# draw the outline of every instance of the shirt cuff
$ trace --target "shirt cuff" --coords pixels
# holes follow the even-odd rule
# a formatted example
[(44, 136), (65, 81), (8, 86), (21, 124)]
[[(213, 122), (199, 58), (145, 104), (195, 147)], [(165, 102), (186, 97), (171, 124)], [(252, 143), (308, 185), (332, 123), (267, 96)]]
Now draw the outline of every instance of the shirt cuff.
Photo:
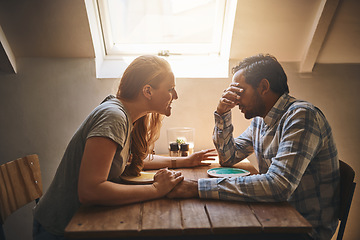
[(215, 124), (215, 125), (217, 128), (222, 130), (228, 127), (232, 124), (232, 118), (231, 111), (229, 111), (220, 116), (217, 112), (214, 112)]
[(214, 179), (209, 178), (205, 178), (203, 179), (199, 179), (198, 182), (198, 189), (199, 197), (202, 198), (219, 199), (218, 182), (219, 179), (213, 178)]

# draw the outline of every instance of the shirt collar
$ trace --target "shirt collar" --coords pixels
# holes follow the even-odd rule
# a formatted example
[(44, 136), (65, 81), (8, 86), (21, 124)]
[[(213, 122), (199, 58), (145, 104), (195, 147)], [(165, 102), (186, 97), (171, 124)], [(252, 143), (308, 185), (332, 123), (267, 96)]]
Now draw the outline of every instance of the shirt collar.
[(287, 109), (290, 104), (296, 99), (290, 96), (286, 93), (284, 93), (277, 101), (265, 117), (264, 119), (264, 123), (269, 127), (272, 127), (278, 120), (283, 114)]

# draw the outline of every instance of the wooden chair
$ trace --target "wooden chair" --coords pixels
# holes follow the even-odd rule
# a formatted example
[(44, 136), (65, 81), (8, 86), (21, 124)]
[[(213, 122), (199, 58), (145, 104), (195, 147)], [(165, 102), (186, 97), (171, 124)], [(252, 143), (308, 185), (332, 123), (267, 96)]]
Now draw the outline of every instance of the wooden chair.
[(34, 154), (6, 163), (0, 166), (0, 221), (1, 225), (0, 232), (0, 239), (5, 239), (5, 235), (3, 229), (3, 225), (6, 219), (14, 212), (23, 206), (35, 200), (37, 201), (42, 195), (42, 184), (40, 166), (38, 156)]
[(354, 171), (349, 165), (344, 162), (340, 160), (339, 159), (340, 169), (340, 210), (339, 215), (340, 225), (337, 237), (337, 240), (341, 240), (343, 237), (348, 216), (356, 184), (354, 181), (355, 176), (355, 172)]

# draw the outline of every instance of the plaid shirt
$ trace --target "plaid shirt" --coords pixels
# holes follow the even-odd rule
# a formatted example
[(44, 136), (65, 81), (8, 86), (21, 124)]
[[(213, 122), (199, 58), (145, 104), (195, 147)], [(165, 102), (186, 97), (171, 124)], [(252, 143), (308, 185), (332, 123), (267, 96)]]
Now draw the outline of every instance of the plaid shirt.
[(339, 164), (337, 150), (333, 138), (331, 129), (325, 117), (319, 109), (307, 102), (298, 100), (284, 93), (276, 103), (265, 118), (255, 117), (246, 131), (237, 138), (233, 138), (233, 127), (231, 117), (231, 111), (220, 116), (215, 113), (215, 126), (213, 136), (214, 143), (218, 151), (221, 166), (231, 166), (255, 152), (259, 166), (259, 174), (250, 176), (231, 178), (212, 178), (199, 180), (199, 194), (201, 198), (209, 198), (226, 200), (272, 202), (287, 201), (297, 209), (314, 227), (313, 238), (318, 239), (330, 239), (336, 228), (338, 222), (337, 217), (339, 201)]

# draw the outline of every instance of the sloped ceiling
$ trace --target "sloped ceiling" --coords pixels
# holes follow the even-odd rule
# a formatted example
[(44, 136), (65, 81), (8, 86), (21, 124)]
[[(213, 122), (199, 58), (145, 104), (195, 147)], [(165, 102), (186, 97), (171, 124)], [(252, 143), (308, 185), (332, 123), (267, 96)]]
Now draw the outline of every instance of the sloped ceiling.
[(15, 58), (28, 57), (72, 58), (94, 58), (95, 56), (84, 1), (80, 0), (53, 0), (49, 1), (45, 0), (36, 0), (32, 1), (22, 0), (0, 0), (0, 25), (4, 34), (2, 39), (6, 38), (11, 50), (7, 49), (0, 51), (0, 69), (7, 71), (11, 70), (6, 63), (7, 58), (4, 54), (5, 50), (12, 52)]
[(32, 1), (22, 0), (0, 0), (0, 23), (7, 38), (16, 57), (77, 57), (94, 57), (94, 54), (90, 32), (84, 1), (75, 0), (36, 0)]
[[(244, 0), (238, 0), (237, 12), (230, 55), (231, 59), (239, 59), (262, 52), (274, 54), (279, 61), (290, 62), (310, 63), (310, 67), (315, 63), (360, 63), (360, 1), (356, 0)], [(74, 58), (91, 58), (95, 57), (84, 0), (10, 0), (0, 0), (0, 69), (8, 71), (11, 64), (12, 58), (31, 57)]]

